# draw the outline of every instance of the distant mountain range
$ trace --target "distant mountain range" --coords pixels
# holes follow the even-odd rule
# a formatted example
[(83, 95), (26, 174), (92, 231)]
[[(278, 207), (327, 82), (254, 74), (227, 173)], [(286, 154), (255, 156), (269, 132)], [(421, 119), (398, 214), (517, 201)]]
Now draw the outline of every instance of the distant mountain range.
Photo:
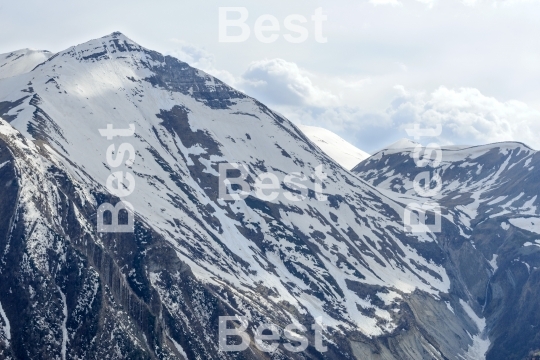
[[(254, 99), (182, 61), (142, 47), (119, 32), (55, 53), (24, 50), (0, 56), (0, 358), (23, 359), (184, 359), (521, 359), (538, 347), (539, 246), (539, 153), (515, 142), (478, 147), (443, 149), (443, 164), (431, 170), (442, 175), (442, 192), (433, 198), (442, 208), (442, 233), (415, 234), (407, 231), (402, 220), (408, 203), (422, 201), (413, 191), (412, 178), (423, 169), (415, 168), (408, 145), (398, 144), (369, 156), (325, 129), (297, 126)], [(220, 351), (220, 316), (233, 316), (242, 321), (230, 322), (228, 327), (245, 325), (252, 340), (259, 324), (274, 323), (279, 330), (279, 347), (272, 353), (252, 341), (245, 351)], [(251, 191), (260, 177), (279, 180), (275, 199), (252, 190), (243, 200), (222, 197), (223, 177), (234, 178), (241, 175)], [(120, 214), (120, 222), (132, 230), (125, 232), (103, 232), (113, 218), (102, 211), (104, 204), (116, 204), (129, 201), (133, 209)], [(309, 344), (301, 353), (289, 350), (300, 343), (285, 327), (293, 323)], [(324, 327), (321, 350), (316, 329)]]

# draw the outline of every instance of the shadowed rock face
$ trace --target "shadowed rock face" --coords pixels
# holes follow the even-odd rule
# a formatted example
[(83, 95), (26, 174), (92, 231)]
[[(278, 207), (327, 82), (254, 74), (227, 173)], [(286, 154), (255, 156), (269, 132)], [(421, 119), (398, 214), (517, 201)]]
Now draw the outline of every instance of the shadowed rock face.
[[(540, 154), (524, 145), (517, 143), (500, 143), (485, 146), (443, 149), (442, 164), (436, 168), (423, 168), (415, 166), (412, 156), (412, 149), (392, 150), (383, 150), (355, 167), (354, 171), (360, 177), (381, 189), (390, 190), (397, 201), (405, 202), (417, 198), (411, 183), (416, 175), (427, 170), (440, 175), (442, 179), (442, 191), (432, 199), (441, 205), (443, 214), (458, 226), (464, 236), (458, 241), (449, 238), (448, 252), (455, 267), (455, 276), (461, 279), (465, 289), (486, 321), (491, 346), (487, 354), (487, 359), (524, 359), (530, 351), (538, 348), (540, 318), (538, 312), (540, 249), (537, 242), (540, 238), (539, 204), (540, 182)], [(443, 232), (445, 238), (449, 234)]]
[[(0, 357), (33, 358), (249, 359), (454, 359), (474, 357), (473, 350), (487, 343), (474, 319), (489, 312), (488, 330), (503, 305), (493, 307), (496, 301), (508, 304), (503, 282), (499, 291), (486, 258), (489, 240), (471, 242), (471, 234), (489, 222), (476, 223), (474, 229), (455, 212), (443, 220), (443, 232), (436, 236), (414, 236), (402, 230), (403, 202), (348, 173), (312, 144), (294, 125), (259, 102), (179, 60), (142, 48), (118, 32), (57, 53), (32, 70), (0, 81), (0, 180), (2, 217), (0, 221), (0, 305)], [(275, 323), (281, 330), (293, 321), (305, 326), (309, 347), (302, 353), (287, 352), (283, 337), (276, 353), (264, 353), (253, 344), (244, 352), (220, 352), (218, 345), (219, 316), (247, 316), (251, 337), (259, 324)], [(273, 172), (280, 180), (281, 191), (297, 191), (282, 179), (291, 172), (305, 178), (306, 198), (297, 202), (280, 194), (275, 201), (264, 200), (252, 193), (243, 201), (222, 201), (218, 193), (220, 163), (242, 163), (247, 169), (246, 182), (251, 185), (262, 172)], [(115, 171), (131, 172), (136, 184), (134, 192), (121, 199), (134, 205), (135, 222), (134, 233), (98, 233), (96, 214), (99, 204), (119, 202), (105, 187), (108, 175)], [(134, 164), (115, 167), (106, 161), (107, 149), (114, 143), (114, 155), (123, 141), (132, 145), (136, 153)], [(108, 140), (98, 132), (109, 124), (117, 128), (136, 127), (133, 136)], [(321, 320), (327, 327), (323, 338), (328, 351), (318, 352), (311, 324)], [(322, 164), (327, 177), (321, 185), (325, 200), (319, 200), (314, 191), (315, 168)], [(521, 284), (517, 273), (512, 272), (515, 284)]]

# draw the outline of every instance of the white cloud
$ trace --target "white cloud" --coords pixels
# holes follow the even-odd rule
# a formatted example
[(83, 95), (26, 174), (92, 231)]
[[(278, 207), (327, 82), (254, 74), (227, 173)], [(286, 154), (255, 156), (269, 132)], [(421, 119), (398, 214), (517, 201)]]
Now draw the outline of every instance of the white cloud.
[[(378, 5), (404, 6), (402, 5), (404, 5), (402, 1), (396, 0), (369, 0), (370, 3), (377, 6)], [(416, 0), (417, 2), (425, 4), (430, 8), (434, 6), (435, 0)], [(466, 1), (478, 1), (476, 0), (463, 0)]]
[(402, 6), (403, 4), (403, 3), (397, 0), (370, 0), (370, 4), (371, 3), (375, 5), (385, 5), (398, 6)]
[(505, 7), (517, 5), (521, 3), (533, 3), (539, 1), (537, 0), (463, 0), (461, 1), (464, 5), (471, 6), (476, 6), (482, 4), (488, 4), (492, 6), (496, 7), (500, 6)]
[[(296, 123), (324, 127), (338, 134), (365, 151), (372, 152), (396, 140), (406, 136), (405, 128), (416, 122), (428, 127), (438, 123), (443, 124), (443, 133), (439, 138), (431, 140), (444, 144), (461, 144), (472, 145), (504, 141), (519, 141), (540, 150), (540, 142), (535, 135), (540, 133), (540, 112), (524, 103), (516, 100), (502, 101), (485, 95), (476, 88), (461, 88), (453, 89), (442, 86), (431, 92), (411, 91), (402, 86), (389, 87), (386, 92), (393, 91), (395, 95), (390, 104), (368, 109), (362, 95), (370, 92), (376, 80), (370, 78), (358, 79), (316, 75), (301, 68), (296, 63), (277, 58), (253, 61), (239, 78), (227, 72), (216, 69), (214, 56), (206, 50), (177, 40), (178, 48), (170, 54), (223, 80), (229, 84), (268, 104)], [(405, 65), (398, 63), (405, 72)]]
[(286, 61), (282, 59), (266, 59), (253, 62), (249, 65), (247, 70), (242, 76), (242, 80), (241, 86), (245, 91), (262, 100), (275, 104), (305, 106), (303, 105), (320, 106), (330, 106), (339, 104), (339, 97), (317, 86), (312, 82), (310, 74), (306, 71), (298, 67), (295, 63)]
[(475, 88), (467, 88), (451, 89), (441, 86), (430, 94), (406, 92), (402, 87), (398, 88), (402, 93), (392, 104), (387, 111), (395, 124), (404, 127), (406, 122), (417, 122), (427, 126), (439, 123), (443, 126), (442, 140), (447, 143), (462, 144), (476, 144), (506, 141), (519, 141), (540, 150), (540, 141), (537, 136), (540, 132), (540, 112), (517, 100), (500, 101), (493, 97), (488, 97)]
[[(464, 5), (471, 7), (480, 5), (481, 4), (485, 4), (491, 6), (510, 6), (515, 5), (521, 3), (533, 3), (540, 0), (461, 0), (460, 2)], [(379, 5), (404, 6), (404, 3), (398, 0), (369, 0), (370, 3), (376, 6)], [(428, 8), (432, 8), (437, 0), (416, 0), (416, 2), (427, 4)]]
[(435, 142), (440, 144), (475, 145), (507, 141), (517, 141), (522, 142), (535, 149), (540, 149), (540, 140), (537, 136), (540, 132), (540, 112), (524, 103), (517, 100), (501, 101), (483, 94), (477, 89), (473, 88), (450, 89), (442, 86), (431, 93), (408, 91), (403, 86), (396, 86), (397, 95), (387, 107), (378, 111), (367, 111), (357, 106), (332, 106), (328, 107), (308, 106), (277, 106), (278, 110), (296, 123), (324, 127), (338, 134), (356, 146), (368, 152), (373, 152), (399, 139), (407, 136), (406, 129), (416, 122), (427, 128), (432, 128), (437, 124), (442, 124), (443, 132), (439, 137), (422, 139), (422, 143)]

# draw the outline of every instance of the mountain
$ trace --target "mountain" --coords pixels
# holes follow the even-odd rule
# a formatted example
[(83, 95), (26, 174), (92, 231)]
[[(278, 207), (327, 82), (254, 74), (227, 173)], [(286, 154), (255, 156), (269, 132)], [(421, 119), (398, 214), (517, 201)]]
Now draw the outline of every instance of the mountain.
[[(419, 144), (415, 142), (405, 138), (403, 138), (395, 142), (390, 145), (386, 146), (383, 150), (400, 150), (405, 149), (412, 148), (416, 147)], [(358, 164), (359, 163), (355, 164), (358, 165)]]
[(298, 128), (314, 143), (323, 151), (339, 164), (348, 170), (352, 169), (356, 165), (370, 156), (369, 154), (357, 148), (336, 134), (324, 128), (304, 125), (299, 125)]
[(29, 49), (24, 49), (4, 54), (0, 54), (0, 79), (26, 73), (32, 70), (34, 67), (50, 58), (53, 54), (47, 51), (41, 51)]
[[(436, 175), (440, 176), (441, 189), (428, 199), (441, 205), (442, 217), (458, 226), (460, 234), (459, 240), (447, 238), (450, 255), (461, 273), (471, 295), (481, 309), (481, 316), (486, 318), (486, 330), (492, 344), (486, 359), (524, 359), (530, 350), (538, 349), (540, 317), (538, 311), (537, 300), (540, 295), (540, 245), (540, 156), (538, 152), (521, 143), (506, 142), (473, 147), (455, 146), (442, 148), (440, 164), (427, 164), (426, 168), (415, 165), (413, 147), (383, 149), (351, 170), (368, 183), (376, 187), (402, 205), (412, 201), (421, 202), (413, 183), (414, 179), (427, 170), (433, 180)], [(434, 180), (430, 187), (437, 187)]]
[[(461, 222), (465, 210), (443, 219), (443, 234), (414, 234), (403, 230), (404, 203), (392, 192), (343, 168), (306, 137), (296, 126), (258, 101), (175, 58), (143, 48), (119, 32), (60, 51), (29, 70), (0, 79), (0, 212), (0, 357), (18, 359), (55, 358), (174, 359), (479, 359), (501, 339), (491, 330), (494, 317), (512, 316), (501, 303), (511, 301), (508, 287), (490, 289), (491, 302), (482, 301), (480, 289), (495, 285), (481, 246), (471, 241), (471, 231)], [(263, 351), (270, 344), (250, 342), (245, 351), (220, 351), (220, 325), (246, 327), (251, 340), (260, 324), (276, 324), (280, 346), (273, 352)], [(224, 177), (230, 178), (229, 191), (240, 190), (235, 177), (243, 179), (243, 197), (223, 195)], [(117, 220), (111, 210), (120, 203), (127, 207), (120, 214), (115, 232), (104, 231)], [(290, 346), (303, 346), (306, 338), (308, 347), (300, 352), (290, 351)], [(220, 316), (234, 316), (240, 321), (225, 323)], [(271, 195), (267, 183), (277, 179), (277, 187)], [(376, 164), (378, 153), (361, 164)], [(230, 336), (225, 340), (239, 344), (242, 338)], [(530, 325), (522, 318), (514, 327)], [(521, 268), (520, 260), (507, 265)], [(380, 173), (389, 174), (380, 162)], [(525, 350), (529, 343), (514, 345)], [(499, 275), (507, 279), (506, 267)]]

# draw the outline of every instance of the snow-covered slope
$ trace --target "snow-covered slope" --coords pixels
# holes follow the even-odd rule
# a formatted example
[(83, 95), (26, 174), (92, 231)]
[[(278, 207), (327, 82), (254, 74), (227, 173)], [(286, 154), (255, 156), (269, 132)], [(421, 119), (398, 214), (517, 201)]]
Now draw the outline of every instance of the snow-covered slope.
[(34, 67), (50, 58), (53, 54), (51, 52), (31, 49), (23, 49), (5, 54), (0, 54), (0, 79), (17, 75), (31, 71)]
[[(323, 335), (329, 351), (320, 353), (314, 346), (312, 332), (307, 352), (293, 353), (280, 346), (271, 358), (370, 359), (384, 353), (386, 359), (439, 359), (464, 357), (482, 333), (461, 301), (472, 304), (473, 312), (480, 309), (448, 257), (444, 242), (436, 234), (416, 235), (403, 232), (401, 203), (336, 164), (287, 119), (215, 78), (172, 57), (143, 48), (118, 32), (65, 50), (30, 71), (0, 80), (0, 181), (10, 190), (3, 194), (0, 246), (0, 302), (8, 321), (9, 335), (1, 333), (0, 354), (29, 358), (56, 357), (172, 358), (241, 359), (269, 358), (252, 343), (244, 354), (219, 352), (218, 344), (219, 315), (243, 315), (250, 321), (249, 333), (260, 323), (273, 322), (282, 329), (291, 322), (309, 327), (316, 321), (329, 327)], [(96, 210), (101, 203), (118, 201), (106, 188), (107, 178), (117, 170), (132, 174), (133, 192), (121, 198), (133, 205), (136, 220), (134, 233), (116, 234), (98, 233)], [(244, 164), (248, 184), (269, 171), (280, 179), (276, 199), (262, 199), (253, 192), (244, 200), (223, 200), (219, 195), (219, 165), (234, 163)], [(124, 142), (134, 147), (134, 161), (110, 166), (111, 160)], [(109, 139), (99, 133), (110, 125), (117, 129), (135, 128), (132, 136)], [(460, 241), (467, 241), (450, 221), (444, 225)], [(284, 178), (289, 174), (309, 188), (307, 192)], [(324, 178), (317, 190), (316, 177)]]
[(359, 149), (331, 131), (324, 128), (304, 125), (299, 125), (300, 130), (313, 142), (334, 160), (346, 169), (350, 170), (356, 165), (370, 156), (369, 154)]
[[(536, 204), (540, 205), (540, 199), (537, 199), (537, 187), (536, 176), (539, 166), (535, 164), (538, 153), (525, 145), (520, 143), (509, 142), (470, 147), (442, 147), (441, 163), (432, 171), (442, 177), (441, 190), (433, 196), (434, 200), (454, 205), (465, 204), (468, 210), (463, 210), (459, 207), (447, 209), (454, 218), (454, 223), (459, 224), (466, 235), (470, 222), (479, 221), (486, 215), (493, 216), (508, 214), (518, 211), (531, 215), (536, 215)], [(413, 184), (414, 177), (427, 170), (433, 170), (430, 166), (424, 167), (416, 166), (413, 156), (414, 149), (411, 145), (404, 147), (393, 147), (377, 152), (367, 161), (358, 165), (353, 171), (359, 174), (373, 185), (400, 194), (405, 198), (416, 194)]]

